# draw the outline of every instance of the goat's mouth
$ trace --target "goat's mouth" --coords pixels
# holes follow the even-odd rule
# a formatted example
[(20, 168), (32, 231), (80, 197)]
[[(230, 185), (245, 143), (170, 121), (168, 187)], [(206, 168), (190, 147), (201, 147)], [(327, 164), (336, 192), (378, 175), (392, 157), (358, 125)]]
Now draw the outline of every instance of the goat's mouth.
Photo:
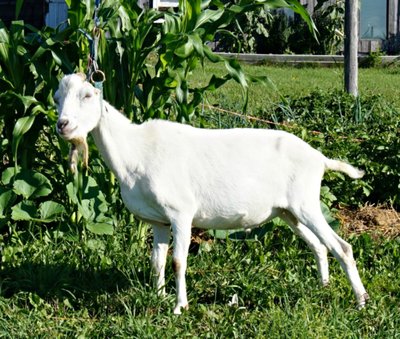
[(72, 128), (61, 128), (61, 129), (57, 127), (57, 131), (60, 136), (64, 139), (68, 141), (72, 140), (77, 137), (73, 135), (75, 134), (73, 133), (77, 130), (77, 126), (76, 126)]

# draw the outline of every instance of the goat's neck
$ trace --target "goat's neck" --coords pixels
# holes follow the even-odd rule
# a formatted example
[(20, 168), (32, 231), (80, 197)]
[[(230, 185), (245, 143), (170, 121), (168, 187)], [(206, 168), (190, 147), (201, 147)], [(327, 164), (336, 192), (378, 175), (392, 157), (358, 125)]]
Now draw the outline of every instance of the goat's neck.
[(126, 180), (134, 180), (134, 175), (139, 165), (135, 163), (135, 159), (139, 159), (140, 146), (137, 141), (135, 130), (138, 126), (131, 123), (131, 121), (124, 116), (113, 107), (105, 101), (103, 101), (102, 115), (97, 126), (92, 132), (94, 140), (107, 165), (114, 173), (120, 181), (129, 184)]

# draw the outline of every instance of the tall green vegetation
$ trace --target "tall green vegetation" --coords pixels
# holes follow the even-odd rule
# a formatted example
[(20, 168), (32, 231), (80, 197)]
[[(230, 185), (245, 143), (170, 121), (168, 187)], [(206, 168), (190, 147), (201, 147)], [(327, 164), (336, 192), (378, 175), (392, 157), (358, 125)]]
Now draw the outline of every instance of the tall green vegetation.
[(344, 32), (344, 0), (341, 0), (332, 2), (328, 0), (319, 0), (316, 5), (312, 16), (317, 32), (317, 39), (312, 31), (310, 31), (307, 23), (299, 19), (298, 15), (289, 10), (283, 11), (281, 9), (277, 10), (269, 7), (260, 8), (255, 12), (245, 13), (237, 17), (235, 21), (230, 24), (228, 34), (222, 35), (220, 41), (216, 42), (220, 51), (251, 53), (271, 53), (280, 54), (284, 53), (307, 54), (335, 54), (343, 50)]
[[(180, 1), (178, 11), (161, 12), (154, 10), (141, 10), (134, 2), (125, 0), (116, 1), (104, 0), (96, 13), (98, 24), (95, 31), (94, 13), (95, 7), (94, 1), (69, 0), (68, 26), (56, 29), (31, 27), (20, 21), (15, 21), (7, 28), (0, 20), (0, 124), (1, 142), (0, 227), (11, 230), (18, 225), (34, 230), (36, 226), (49, 225), (75, 225), (78, 230), (88, 229), (94, 233), (111, 234), (117, 223), (124, 221), (128, 222), (132, 219), (119, 205), (118, 188), (112, 176), (104, 175), (107, 171), (96, 155), (96, 150), (92, 147), (92, 161), (88, 175), (77, 174), (73, 176), (66, 171), (67, 145), (56, 137), (54, 127), (56, 116), (52, 97), (60, 78), (63, 74), (87, 70), (89, 50), (94, 36), (98, 37), (98, 65), (105, 74), (104, 97), (133, 120), (139, 122), (151, 118), (165, 118), (188, 122), (193, 116), (198, 115), (204, 93), (214, 91), (231, 80), (236, 81), (242, 90), (243, 108), (247, 105), (248, 82), (257, 79), (246, 75), (236, 60), (226, 60), (214, 54), (206, 42), (213, 40), (217, 32), (225, 29), (237, 16), (264, 6), (280, 6), (293, 8), (312, 26), (312, 22), (303, 8), (294, 0), (278, 1), (256, 1), (243, 0), (237, 3), (224, 3), (219, 0), (203, 1)], [(198, 86), (191, 79), (194, 70), (207, 62), (223, 64), (225, 72), (220, 76), (211, 75), (205, 84)], [(20, 0), (17, 5), (17, 16), (24, 2)]]

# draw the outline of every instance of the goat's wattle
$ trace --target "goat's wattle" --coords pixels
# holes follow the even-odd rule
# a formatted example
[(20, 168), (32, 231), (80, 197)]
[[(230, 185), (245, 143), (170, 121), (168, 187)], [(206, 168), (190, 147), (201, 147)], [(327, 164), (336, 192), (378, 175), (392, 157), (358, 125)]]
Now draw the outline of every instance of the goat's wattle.
[(69, 140), (68, 140), (72, 145), (71, 144), (69, 155), (69, 166), (72, 173), (76, 173), (78, 166), (79, 152), (83, 153), (82, 154), (82, 157), (83, 167), (86, 168), (88, 167), (88, 159), (89, 155), (88, 146), (86, 138), (77, 138)]

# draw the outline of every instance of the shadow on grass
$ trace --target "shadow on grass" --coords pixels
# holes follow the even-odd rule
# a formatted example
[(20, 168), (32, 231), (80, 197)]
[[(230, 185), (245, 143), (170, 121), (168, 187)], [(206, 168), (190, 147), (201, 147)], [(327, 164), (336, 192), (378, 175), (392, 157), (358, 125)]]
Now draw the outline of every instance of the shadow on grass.
[(32, 292), (45, 299), (60, 299), (72, 297), (79, 298), (95, 297), (101, 294), (114, 294), (118, 292), (126, 290), (133, 286), (132, 280), (135, 284), (148, 280), (151, 272), (130, 272), (128, 276), (116, 268), (111, 268), (99, 270), (83, 269), (77, 269), (72, 267), (67, 264), (35, 264), (27, 262), (17, 267), (4, 267), (0, 272), (0, 295), (4, 297), (9, 298), (20, 292)]

